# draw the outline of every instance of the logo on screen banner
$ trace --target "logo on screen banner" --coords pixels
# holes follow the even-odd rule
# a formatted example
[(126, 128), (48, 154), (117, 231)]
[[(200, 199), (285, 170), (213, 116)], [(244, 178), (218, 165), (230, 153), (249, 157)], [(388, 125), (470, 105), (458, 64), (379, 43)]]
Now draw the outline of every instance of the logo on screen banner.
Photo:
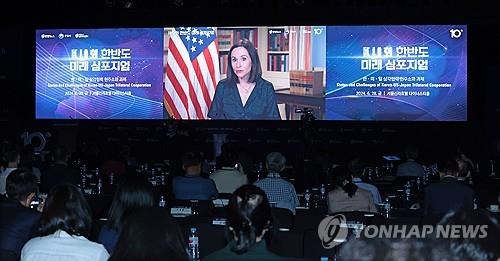
[(314, 29), (314, 34), (317, 35), (321, 35), (323, 32), (323, 28), (314, 28), (313, 31)]
[(318, 235), (321, 241), (324, 248), (326, 249), (330, 249), (342, 243), (346, 240), (348, 233), (348, 229), (346, 223), (346, 219), (344, 215), (338, 214), (339, 215), (329, 216), (323, 219), (320, 223), (318, 229)]
[(50, 39), (55, 38), (55, 35), (49, 34), (41, 34), (41, 39)]
[(450, 31), (450, 35), (452, 39), (456, 39), (460, 38), (463, 32), (463, 29), (451, 29)]
[(80, 33), (77, 33), (73, 36), (78, 39), (81, 38), (88, 38), (88, 35)]

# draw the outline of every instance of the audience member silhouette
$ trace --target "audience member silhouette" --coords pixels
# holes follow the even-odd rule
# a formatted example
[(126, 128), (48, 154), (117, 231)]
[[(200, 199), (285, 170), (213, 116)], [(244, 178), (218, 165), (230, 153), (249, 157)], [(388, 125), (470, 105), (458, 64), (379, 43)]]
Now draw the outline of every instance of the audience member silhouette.
[(365, 163), (359, 158), (355, 158), (348, 162), (348, 168), (351, 173), (353, 183), (360, 188), (364, 189), (371, 192), (373, 197), (374, 203), (377, 204), (381, 203), (382, 200), (379, 191), (377, 187), (371, 184), (363, 182), (364, 181), (360, 178), (363, 176), (365, 169)]
[(39, 237), (32, 238), (24, 246), (21, 253), (21, 260), (103, 260), (107, 260), (109, 255), (105, 248), (100, 244), (88, 240), (92, 223), (90, 208), (79, 188), (70, 184), (63, 184), (54, 186), (50, 191), (42, 214), (38, 231)]
[(428, 185), (424, 190), (424, 214), (431, 216), (441, 216), (450, 211), (451, 210), (457, 210), (462, 208), (466, 210), (473, 210), (474, 191), (466, 185), (459, 182), (457, 178), (458, 172), (459, 171), (457, 161), (452, 157), (445, 157), (438, 162), (438, 168), (441, 178), (439, 182)]
[(145, 176), (140, 176), (136, 174), (130, 174), (122, 177), (122, 178), (115, 192), (114, 197), (109, 210), (107, 223), (101, 229), (99, 233), (98, 242), (104, 245), (108, 252), (112, 253), (118, 240), (119, 234), (123, 227), (124, 220), (126, 215), (134, 212), (143, 208), (147, 208), (151, 207), (155, 204), (152, 184), (147, 180)]
[(169, 215), (164, 209), (156, 208), (150, 208), (136, 211), (127, 216), (115, 250), (109, 260), (112, 261), (139, 261), (160, 260), (183, 261), (190, 260), (187, 249), (186, 241), (183, 236), (179, 226)]
[(266, 157), (266, 166), (268, 170), (268, 173), (266, 178), (257, 181), (253, 184), (261, 188), (265, 192), (267, 196), (270, 201), (276, 203), (276, 207), (288, 209), (294, 214), (296, 213), (296, 207), (300, 205), (294, 186), (289, 182), (281, 178), (280, 174), (285, 168), (286, 159), (281, 153), (277, 152), (270, 152)]
[(423, 166), (419, 163), (417, 162), (419, 157), (419, 149), (413, 146), (407, 146), (405, 149), (405, 153), (406, 161), (402, 163), (398, 166), (396, 174), (398, 175), (396, 176), (414, 176), (419, 177), (424, 176), (425, 171), (424, 170)]
[[(0, 203), (0, 250), (5, 250), (13, 252), (18, 258), (24, 244), (35, 234), (41, 214), (35, 210), (30, 208), (30, 204), (34, 198), (38, 188), (37, 179), (29, 169), (19, 168), (10, 173), (7, 179), (6, 191), (9, 199)], [(6, 257), (0, 257), (0, 260), (6, 260)]]
[(5, 146), (4, 157), (6, 162), (6, 166), (4, 170), (0, 173), (0, 195), (5, 195), (6, 193), (6, 180), (9, 174), (17, 168), (20, 162), (20, 154), (18, 146), (14, 144), (8, 144)]
[(211, 174), (210, 178), (215, 182), (217, 189), (219, 193), (232, 193), (240, 186), (248, 183), (247, 176), (241, 173), (239, 169), (238, 154), (232, 149), (227, 149), (222, 152), (220, 159), (220, 163), (221, 167), (213, 173)]
[(377, 212), (371, 192), (361, 188), (352, 182), (352, 178), (347, 167), (343, 166), (339, 166), (331, 170), (331, 174), (333, 177), (333, 190), (328, 193), (328, 199), (327, 201), (329, 213), (356, 211), (369, 212)]
[(282, 260), (281, 257), (269, 251), (266, 246), (265, 239), (270, 237), (270, 233), (273, 228), (273, 223), (270, 204), (265, 192), (253, 185), (244, 185), (235, 191), (229, 202), (228, 209), (228, 228), (232, 237), (232, 241), (223, 249), (217, 251), (207, 256), (204, 260), (208, 261), (215, 260)]
[(217, 191), (215, 183), (211, 179), (200, 177), (202, 160), (201, 154), (196, 152), (189, 152), (184, 154), (182, 162), (185, 175), (175, 177), (172, 182), (172, 187), (175, 198), (179, 200), (209, 200), (217, 197)]
[(57, 146), (53, 151), (53, 158), (54, 162), (42, 173), (41, 180), (40, 190), (45, 193), (49, 192), (51, 188), (59, 184), (69, 184), (78, 185), (81, 181), (81, 177), (78, 171), (72, 167), (68, 165), (69, 154), (67, 148), (63, 146)]

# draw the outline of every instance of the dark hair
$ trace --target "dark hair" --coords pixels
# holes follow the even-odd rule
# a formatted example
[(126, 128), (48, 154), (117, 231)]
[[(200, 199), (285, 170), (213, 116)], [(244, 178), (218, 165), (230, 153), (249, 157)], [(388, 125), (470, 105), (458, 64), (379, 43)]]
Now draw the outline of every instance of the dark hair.
[[(458, 237), (448, 239), (449, 243), (449, 249), (458, 260), (496, 260), (500, 255), (500, 250), (498, 247), (498, 243), (500, 239), (500, 226), (497, 219), (493, 218), (487, 211), (474, 211), (462, 209), (456, 212), (451, 212), (444, 216), (439, 225), (456, 225), (461, 226), (465, 225), (482, 226), (484, 228), (479, 230), (479, 236), (467, 237), (468, 238)], [(485, 237), (481, 237), (482, 233)], [(438, 240), (445, 240), (443, 239), (435, 239)]]
[(29, 169), (25, 168), (18, 168), (11, 172), (8, 176), (6, 182), (6, 191), (9, 198), (22, 201), (26, 199), (31, 193), (36, 193), (38, 188), (37, 179), (35, 175)]
[(68, 155), (68, 151), (65, 146), (60, 145), (56, 147), (53, 152), (53, 156), (54, 160), (59, 161), (66, 161)]
[[(347, 193), (349, 197), (353, 197), (355, 194), (358, 188), (352, 181), (352, 178), (350, 173), (347, 167), (343, 166), (338, 166), (338, 167), (331, 169), (330, 174), (332, 177), (332, 181), (333, 186), (337, 188), (341, 188)], [(346, 185), (344, 182), (347, 181)]]
[(148, 260), (188, 260), (189, 256), (187, 250), (185, 240), (181, 232), (179, 225), (168, 214), (164, 209), (154, 208), (148, 208), (132, 213), (126, 219), (124, 226), (112, 255), (109, 260), (131, 260), (135, 261)]
[(468, 174), (472, 169), (473, 168), (470, 163), (464, 160), (459, 157), (458, 156), (455, 160), (457, 161), (458, 167), (458, 176), (461, 177), (467, 177)]
[(52, 234), (58, 230), (63, 230), (71, 235), (85, 236), (89, 236), (92, 220), (90, 208), (79, 188), (70, 184), (60, 184), (62, 185), (57, 185), (51, 189), (47, 198), (41, 218), (40, 223), (39, 231), (40, 236), (43, 236)]
[(244, 47), (248, 51), (250, 58), (252, 62), (252, 66), (249, 77), (248, 82), (255, 82), (257, 78), (261, 77), (262, 71), (259, 57), (257, 51), (252, 43), (247, 39), (241, 39), (235, 44), (230, 48), (228, 58), (227, 76), (227, 80), (231, 83), (239, 83), (239, 80), (234, 71), (232, 66), (231, 55), (234, 49), (238, 47)]
[(360, 177), (362, 174), (366, 164), (365, 163), (361, 158), (354, 158), (349, 161), (348, 166), (349, 171), (351, 172), (353, 176)]
[(19, 148), (20, 147), (15, 144), (8, 143), (4, 148), (4, 152), (3, 153), (4, 157), (7, 162), (8, 163), (12, 162), (16, 162), (20, 156), (20, 152)]
[(143, 176), (135, 174), (129, 174), (124, 176), (123, 176), (118, 186), (116, 191), (108, 213), (108, 218), (107, 226), (112, 229), (119, 231), (122, 227), (125, 214), (138, 209), (152, 207), (154, 204), (154, 197), (153, 188), (150, 182)]
[(438, 162), (437, 166), (439, 171), (445, 175), (451, 175), (455, 176), (458, 174), (459, 168), (457, 161), (452, 157), (448, 157), (450, 156), (446, 157), (445, 157)]
[(404, 150), (406, 158), (409, 159), (417, 160), (419, 156), (419, 151), (417, 147), (413, 145), (406, 146)]
[(231, 250), (237, 254), (241, 254), (246, 252), (256, 244), (256, 238), (261, 235), (265, 229), (270, 229), (272, 226), (272, 221), (270, 204), (266, 195), (260, 188), (253, 185), (243, 185), (234, 192), (229, 202), (228, 209), (228, 224), (237, 238), (234, 245)]
[(234, 167), (238, 162), (238, 154), (233, 149), (223, 150), (222, 152), (220, 160), (221, 160), (221, 166), (226, 167)]
[(465, 261), (470, 259), (463, 259), (457, 258), (450, 251), (446, 242), (442, 240), (434, 240), (410, 238), (406, 238), (402, 239), (398, 238), (382, 238), (378, 237), (374, 238), (369, 238), (352, 236), (346, 242), (341, 245), (337, 255), (342, 260), (359, 260), (372, 261), (384, 260), (388, 261), (405, 260), (428, 260), (432, 261), (451, 260), (456, 260)]
[(202, 160), (200, 153), (196, 152), (186, 152), (183, 156), (182, 161), (183, 167), (188, 167), (195, 166), (201, 164)]
[(20, 154), (20, 162), (19, 166), (25, 167), (28, 168), (32, 168), (34, 165), (34, 150), (33, 145), (29, 144), (27, 144), (22, 150)]

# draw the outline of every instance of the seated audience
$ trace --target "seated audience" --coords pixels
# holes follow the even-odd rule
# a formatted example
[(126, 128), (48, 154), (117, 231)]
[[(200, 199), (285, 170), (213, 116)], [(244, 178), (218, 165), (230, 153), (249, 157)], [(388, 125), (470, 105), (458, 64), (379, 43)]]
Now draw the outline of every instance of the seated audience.
[(215, 183), (211, 179), (200, 177), (202, 160), (200, 153), (189, 152), (184, 154), (182, 162), (185, 175), (175, 177), (172, 182), (173, 192), (176, 199), (183, 200), (209, 200), (217, 197), (217, 191)]
[(102, 151), (101, 146), (103, 145), (94, 140), (86, 140), (88, 141), (83, 141), (81, 145), (80, 152), (79, 151), (81, 161), (85, 163), (87, 165), (87, 169), (95, 169), (102, 166)]
[(409, 146), (405, 148), (405, 153), (406, 161), (398, 166), (396, 174), (398, 175), (396, 176), (414, 176), (419, 177), (424, 176), (425, 172), (424, 168), (421, 164), (417, 162), (419, 154), (417, 147)]
[(266, 193), (259, 188), (253, 185), (244, 185), (236, 190), (229, 202), (227, 223), (232, 241), (224, 248), (214, 252), (205, 258), (206, 261), (219, 260), (279, 260), (283, 259), (268, 250), (264, 239), (268, 238), (273, 226), (273, 221), (271, 215), (271, 208)]
[(33, 145), (29, 144), (22, 149), (20, 156), (20, 160), (19, 167), (23, 167), (29, 169), (37, 178), (39, 182), (41, 177), (41, 173), (40, 169), (35, 166), (35, 154), (34, 150)]
[(7, 144), (5, 148), (4, 157), (7, 163), (6, 162), (6, 167), (0, 174), (0, 195), (5, 195), (6, 193), (6, 181), (8, 176), (13, 170), (17, 169), (20, 162), (20, 154), (18, 149), (16, 145), (12, 144)]
[(356, 211), (367, 212), (378, 212), (374, 203), (372, 194), (368, 191), (359, 187), (352, 182), (352, 178), (347, 167), (340, 166), (331, 170), (331, 175), (333, 175), (333, 190), (328, 193), (328, 200), (327, 200), (329, 212), (330, 213)]
[(109, 255), (105, 248), (100, 244), (89, 241), (86, 237), (90, 232), (92, 220), (89, 206), (78, 187), (68, 184), (54, 186), (49, 193), (40, 221), (40, 226), (38, 230), (39, 237), (32, 238), (24, 246), (21, 253), (21, 260), (35, 260), (107, 260)]
[(241, 173), (238, 169), (238, 156), (233, 150), (227, 150), (222, 152), (221, 159), (221, 168), (212, 173), (210, 177), (215, 183), (217, 189), (219, 193), (232, 193), (239, 187), (243, 185), (248, 183), (247, 176)]
[(354, 158), (349, 162), (348, 167), (352, 175), (352, 182), (357, 186), (360, 188), (364, 189), (371, 192), (373, 197), (374, 203), (377, 204), (381, 203), (382, 201), (379, 191), (377, 187), (371, 184), (363, 182), (361, 178), (364, 173), (365, 167), (364, 162), (359, 158)]
[(458, 158), (462, 160), (467, 163), (469, 167), (472, 172), (479, 172), (479, 167), (471, 158), (471, 157), (475, 153), (471, 154), (472, 152), (471, 148), (468, 147), (470, 146), (463, 144), (462, 144), (458, 146), (457, 149)]
[(457, 180), (463, 183), (464, 184), (470, 184), (472, 181), (472, 167), (469, 162), (468, 162), (459, 156), (454, 159), (457, 161), (458, 167), (458, 171)]
[(169, 215), (164, 209), (156, 208), (150, 208), (136, 211), (127, 216), (115, 250), (109, 260), (112, 261), (135, 261), (158, 260), (185, 261), (190, 260), (188, 253), (186, 241), (182, 234), (179, 225)]
[(256, 181), (256, 176), (253, 170), (254, 168), (254, 161), (252, 156), (248, 150), (244, 147), (239, 147), (238, 150), (238, 168), (241, 173), (247, 177), (248, 181), (248, 183), (252, 183)]
[(36, 178), (29, 169), (20, 168), (11, 172), (8, 177), (6, 187), (8, 200), (0, 203), (0, 250), (6, 250), (14, 252), (19, 257), (22, 248), (29, 238), (33, 236), (36, 231), (40, 217), (40, 213), (35, 210), (30, 208), (30, 204), (35, 196), (38, 187)]
[(457, 162), (453, 158), (449, 158), (438, 163), (438, 168), (441, 178), (440, 182), (434, 183), (427, 186), (424, 190), (424, 214), (436, 216), (445, 214), (451, 210), (457, 210), (462, 208), (466, 210), (470, 210), (473, 208), (474, 192), (470, 187), (458, 181), (457, 176), (459, 171)]
[(72, 167), (68, 166), (67, 160), (69, 159), (69, 154), (66, 148), (62, 146), (59, 146), (54, 149), (53, 154), (53, 158), (54, 162), (47, 169), (43, 171), (41, 178), (40, 190), (45, 193), (50, 192), (51, 188), (59, 184), (72, 184), (76, 186), (81, 182), (81, 177), (78, 171)]
[(127, 169), (126, 159), (121, 155), (119, 148), (117, 144), (110, 144), (105, 145), (104, 154), (104, 159), (101, 166), (101, 173), (105, 176), (110, 176), (112, 172), (115, 177), (119, 177), (125, 174)]
[(117, 242), (119, 234), (123, 227), (124, 219), (127, 213), (132, 213), (140, 209), (152, 207), (155, 204), (152, 185), (144, 176), (140, 176), (135, 174), (124, 175), (121, 180), (114, 195), (114, 197), (109, 210), (107, 223), (101, 228), (98, 239), (99, 243), (103, 244), (110, 254), (112, 253)]
[(280, 174), (285, 168), (286, 159), (281, 153), (277, 152), (270, 152), (266, 157), (266, 166), (268, 170), (268, 174), (266, 178), (256, 181), (254, 184), (265, 192), (269, 200), (276, 203), (276, 207), (288, 209), (294, 214), (296, 213), (296, 207), (299, 206), (299, 202), (294, 186), (289, 182), (281, 178)]

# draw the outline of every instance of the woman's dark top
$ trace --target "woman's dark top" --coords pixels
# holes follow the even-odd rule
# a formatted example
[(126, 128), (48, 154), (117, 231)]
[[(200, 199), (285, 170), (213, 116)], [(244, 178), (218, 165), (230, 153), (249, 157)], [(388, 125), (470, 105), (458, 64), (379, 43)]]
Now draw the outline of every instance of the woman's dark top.
[(218, 84), (216, 90), (208, 115), (211, 119), (232, 119), (255, 120), (280, 120), (274, 88), (270, 82), (258, 77), (256, 81), (255, 87), (249, 97), (245, 105), (243, 106), (236, 84), (232, 84), (225, 80), (221, 80)]
[(240, 260), (253, 261), (251, 260), (259, 261), (270, 260), (268, 261), (275, 260), (288, 260), (287, 258), (281, 257), (271, 252), (267, 248), (264, 240), (258, 243), (257, 243), (251, 248), (250, 248), (248, 252), (241, 254), (236, 254), (235, 252), (231, 251), (231, 247), (234, 245), (234, 241), (232, 241), (224, 248), (214, 252), (209, 255), (202, 260), (205, 261), (211, 261)]

